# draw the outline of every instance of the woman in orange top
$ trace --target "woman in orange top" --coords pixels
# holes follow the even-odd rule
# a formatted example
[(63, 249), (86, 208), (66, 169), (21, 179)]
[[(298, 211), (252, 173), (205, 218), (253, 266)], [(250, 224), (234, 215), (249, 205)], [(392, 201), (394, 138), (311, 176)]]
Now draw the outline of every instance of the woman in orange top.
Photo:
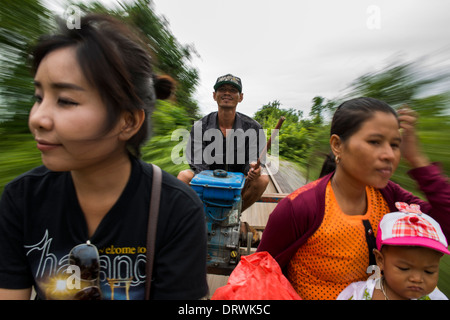
[[(344, 102), (336, 111), (332, 121), (330, 142), (333, 164), (325, 163), (321, 178), (295, 191), (278, 204), (270, 217), (257, 251), (267, 251), (277, 260), (295, 289), (303, 299), (335, 299), (342, 290), (352, 282), (366, 280), (368, 276), (367, 269), (369, 265), (375, 264), (372, 251), (375, 246), (376, 229), (383, 215), (395, 209), (395, 202), (417, 203), (440, 223), (447, 236), (450, 232), (450, 185), (437, 166), (433, 164), (420, 152), (414, 126), (416, 119), (415, 114), (409, 109), (400, 110), (397, 114), (387, 103), (371, 98), (359, 98)], [(423, 201), (389, 180), (399, 164), (401, 153), (413, 169), (409, 173), (417, 182), (427, 197), (428, 202)]]

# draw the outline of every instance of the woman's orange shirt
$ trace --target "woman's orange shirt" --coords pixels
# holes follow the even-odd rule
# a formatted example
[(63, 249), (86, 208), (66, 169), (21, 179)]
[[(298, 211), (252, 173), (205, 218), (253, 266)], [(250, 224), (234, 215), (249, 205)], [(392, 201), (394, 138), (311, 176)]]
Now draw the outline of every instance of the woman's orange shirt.
[(379, 222), (384, 214), (389, 213), (389, 207), (379, 191), (372, 187), (367, 187), (366, 192), (368, 203), (367, 212), (363, 215), (347, 215), (340, 210), (330, 183), (327, 184), (325, 202), (325, 215), (321, 225), (305, 244), (301, 246), (288, 265), (288, 278), (302, 299), (309, 300), (335, 300), (340, 292), (353, 282), (366, 280), (368, 276), (367, 269), (369, 265), (368, 247), (365, 234), (365, 230), (362, 220), (369, 220), (375, 233), (377, 231)]

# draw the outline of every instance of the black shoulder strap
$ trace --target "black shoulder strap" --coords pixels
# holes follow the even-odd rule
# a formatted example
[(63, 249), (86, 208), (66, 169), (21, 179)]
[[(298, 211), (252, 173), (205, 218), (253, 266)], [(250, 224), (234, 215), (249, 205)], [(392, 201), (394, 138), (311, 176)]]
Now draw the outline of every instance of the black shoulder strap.
[(376, 248), (376, 240), (373, 229), (369, 221), (370, 220), (363, 220), (363, 224), (365, 228), (366, 241), (367, 241), (369, 252), (369, 265), (376, 265), (375, 256), (372, 250)]
[(162, 172), (160, 168), (152, 163), (153, 169), (152, 194), (151, 195), (149, 213), (146, 249), (147, 249), (146, 254), (147, 255), (146, 268), (145, 299), (148, 300), (150, 299), (150, 292), (152, 277), (153, 266), (155, 246), (156, 236), (157, 223), (158, 219), (160, 198), (162, 178)]

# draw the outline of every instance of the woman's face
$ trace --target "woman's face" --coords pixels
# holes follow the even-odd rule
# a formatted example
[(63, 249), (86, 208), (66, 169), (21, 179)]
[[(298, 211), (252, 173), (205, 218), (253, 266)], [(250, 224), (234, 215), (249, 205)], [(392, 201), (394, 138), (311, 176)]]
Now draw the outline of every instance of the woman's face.
[(369, 185), (378, 188), (382, 188), (386, 186), (390, 178), (396, 169), (399, 163), (401, 155), (400, 149), (401, 137), (397, 118), (392, 113), (379, 112), (375, 112), (373, 116), (362, 124), (361, 128), (344, 142), (338, 143), (338, 147), (335, 151), (335, 155), (339, 155), (339, 160), (338, 170), (345, 174), (345, 177), (364, 186)]
[(90, 84), (85, 77), (77, 61), (75, 48), (69, 47), (53, 51), (47, 54), (41, 62), (37, 70), (34, 81), (36, 101), (31, 110), (29, 118), (29, 127), (37, 143), (37, 147), (41, 152), (44, 165), (55, 171), (65, 171), (82, 169), (100, 165), (119, 154), (125, 154), (125, 142), (119, 138), (120, 126), (123, 120), (119, 120), (117, 124), (112, 130), (105, 132), (107, 113), (107, 109), (97, 89)]

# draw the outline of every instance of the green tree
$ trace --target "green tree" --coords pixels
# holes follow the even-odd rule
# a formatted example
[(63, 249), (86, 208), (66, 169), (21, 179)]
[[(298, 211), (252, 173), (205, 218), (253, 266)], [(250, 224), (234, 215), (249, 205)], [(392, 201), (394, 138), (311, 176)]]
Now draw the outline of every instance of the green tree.
[(192, 121), (200, 118), (198, 104), (193, 98), (199, 79), (199, 75), (198, 70), (190, 65), (191, 60), (194, 55), (198, 55), (193, 45), (181, 45), (170, 30), (169, 24), (165, 18), (157, 15), (155, 12), (155, 8), (152, 0), (134, 0), (136, 1), (119, 3), (119, 7), (112, 8), (108, 8), (98, 1), (87, 4), (80, 2), (72, 2), (76, 5), (81, 8), (83, 12), (97, 12), (110, 14), (136, 27), (139, 31), (141, 36), (148, 45), (153, 54), (154, 62), (154, 67), (157, 73), (170, 75), (176, 82), (176, 90), (174, 94), (176, 103), (187, 111), (188, 116)]
[(142, 33), (155, 53), (157, 70), (173, 77), (177, 83), (177, 88), (175, 94), (177, 104), (186, 109), (188, 117), (194, 120), (200, 118), (197, 102), (193, 99), (193, 95), (198, 84), (199, 78), (198, 70), (189, 65), (193, 55), (198, 55), (193, 45), (181, 45), (169, 29), (169, 25), (167, 21), (164, 17), (160, 17), (155, 14), (154, 6), (152, 0), (138, 0), (133, 3), (127, 4), (122, 4), (123, 9), (126, 14), (118, 12), (121, 17), (127, 17), (128, 21), (136, 26)]
[(27, 121), (29, 110), (33, 103), (32, 95), (34, 90), (30, 71), (27, 61), (27, 56), (31, 45), (43, 34), (48, 32), (52, 27), (50, 11), (43, 7), (38, 0), (25, 0), (21, 1), (7, 0), (2, 2), (0, 13), (0, 134), (28, 133)]
[(350, 91), (347, 97), (364, 96), (370, 96), (384, 101), (393, 106), (397, 106), (405, 103), (409, 103), (415, 100), (420, 96), (424, 96), (429, 88), (437, 85), (448, 79), (448, 73), (436, 73), (427, 71), (418, 61), (405, 63), (395, 61), (379, 71), (375, 72), (371, 72), (363, 75), (354, 80), (350, 85), (348, 89)]
[(2, 2), (2, 8), (0, 12), (0, 194), (6, 183), (27, 170), (40, 164), (40, 155), (29, 132), (27, 122), (29, 111), (33, 103), (33, 94), (34, 90), (30, 71), (27, 60), (27, 56), (30, 46), (38, 39), (41, 34), (46, 33), (51, 29), (51, 13), (36, 0), (25, 0), (21, 1), (7, 0)]
[(313, 105), (311, 106), (311, 110), (309, 114), (312, 118), (314, 124), (318, 124), (318, 125), (322, 124), (323, 120), (322, 114), (325, 108), (326, 108), (326, 104), (324, 106), (325, 98), (320, 96), (317, 96), (312, 99)]
[(278, 99), (263, 106), (255, 113), (254, 118), (257, 121), (263, 126), (263, 128), (268, 130), (268, 135), (272, 134), (270, 129), (274, 129), (281, 115), (286, 118), (279, 133), (279, 154), (285, 158), (290, 159), (305, 166), (308, 166), (311, 150), (315, 150), (314, 146), (318, 143), (318, 134), (321, 134), (322, 123), (324, 122), (323, 115), (325, 111), (329, 108), (329, 102), (325, 102), (325, 98), (319, 97), (314, 97), (312, 101), (313, 103), (310, 114), (310, 119), (302, 119), (303, 112), (292, 108), (286, 109), (280, 108), (281, 104)]
[[(172, 140), (172, 136), (176, 131), (178, 129), (184, 129), (185, 134), (189, 132), (191, 125), (190, 118), (185, 109), (174, 104), (169, 101), (164, 101), (158, 100), (156, 109), (152, 116), (153, 131), (153, 135), (149, 143), (144, 146), (142, 150), (142, 156), (143, 160), (158, 165), (166, 171), (176, 176), (180, 170), (190, 168), (187, 164), (180, 164), (174, 163), (174, 159), (172, 159), (172, 153), (176, 148), (177, 145), (188, 140)], [(184, 159), (184, 153), (181, 153), (176, 156), (182, 157)], [(178, 136), (174, 138), (183, 138)]]

